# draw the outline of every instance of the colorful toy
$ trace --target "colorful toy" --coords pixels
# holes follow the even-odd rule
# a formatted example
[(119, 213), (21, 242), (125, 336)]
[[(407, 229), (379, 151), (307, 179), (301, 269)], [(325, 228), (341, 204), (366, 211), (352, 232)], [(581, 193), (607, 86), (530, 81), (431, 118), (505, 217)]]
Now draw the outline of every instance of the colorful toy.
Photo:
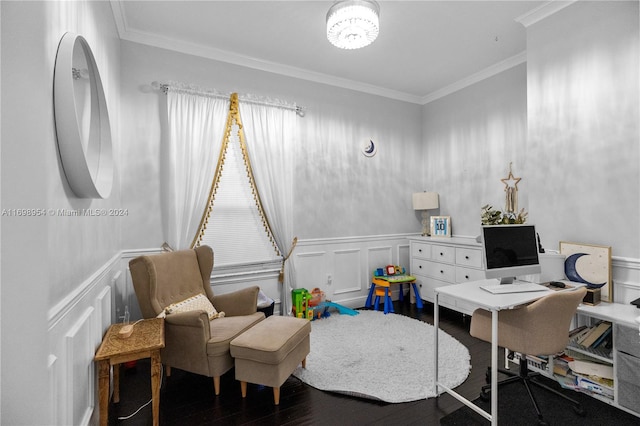
[(311, 299), (311, 295), (307, 290), (303, 288), (297, 289), (292, 289), (292, 310), (294, 315), (298, 318), (304, 318), (311, 319), (313, 312), (311, 311), (307, 312), (309, 300)]
[(295, 317), (311, 320), (325, 318), (330, 316), (329, 308), (334, 308), (341, 314), (354, 316), (359, 314), (358, 310), (351, 309), (334, 302), (325, 300), (325, 294), (320, 288), (315, 288), (310, 292), (304, 288), (292, 289), (292, 310)]
[(353, 316), (357, 315), (360, 313), (358, 311), (338, 304), (338, 303), (327, 301), (326, 302), (322, 302), (328, 307), (332, 307), (338, 310), (339, 313), (342, 314)]

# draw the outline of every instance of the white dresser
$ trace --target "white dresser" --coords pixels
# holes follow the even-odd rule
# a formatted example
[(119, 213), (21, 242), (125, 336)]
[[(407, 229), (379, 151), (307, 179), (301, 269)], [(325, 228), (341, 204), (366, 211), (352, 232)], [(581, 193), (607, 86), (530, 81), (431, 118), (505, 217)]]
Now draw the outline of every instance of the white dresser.
[[(434, 303), (434, 288), (471, 281), (481, 280), (485, 278), (482, 256), (481, 245), (474, 238), (456, 237), (447, 238), (429, 237), (410, 237), (410, 273), (415, 277), (423, 299), (430, 302)], [(474, 306), (445, 296), (440, 296), (439, 305), (470, 315), (474, 311)]]

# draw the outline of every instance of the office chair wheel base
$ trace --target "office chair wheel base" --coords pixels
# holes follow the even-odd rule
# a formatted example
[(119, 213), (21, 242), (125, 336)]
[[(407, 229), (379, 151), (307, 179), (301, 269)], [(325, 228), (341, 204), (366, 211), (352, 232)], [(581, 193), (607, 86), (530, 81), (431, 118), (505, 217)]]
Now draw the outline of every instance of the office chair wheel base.
[(543, 419), (538, 419), (538, 426), (548, 426), (548, 422), (547, 424)]
[(490, 392), (485, 392), (487, 391), (482, 390), (479, 396), (481, 400), (486, 402), (491, 400), (491, 396)]
[(586, 411), (580, 406), (573, 406), (573, 410), (578, 416), (582, 417), (586, 416)]

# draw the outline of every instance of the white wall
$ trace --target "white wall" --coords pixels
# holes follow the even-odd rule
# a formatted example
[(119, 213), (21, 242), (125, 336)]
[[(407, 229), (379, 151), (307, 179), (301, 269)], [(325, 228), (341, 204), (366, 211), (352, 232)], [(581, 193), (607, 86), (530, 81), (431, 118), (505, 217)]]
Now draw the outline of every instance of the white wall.
[[(120, 250), (120, 218), (43, 216), (33, 217), (3, 215), (2, 220), (1, 370), (0, 375), (2, 394), (1, 411), (3, 424), (53, 424), (60, 414), (70, 423), (80, 422), (91, 407), (71, 405), (86, 398), (91, 389), (92, 354), (96, 346), (96, 334), (101, 338), (97, 306), (74, 305), (80, 294), (104, 298), (105, 294), (86, 284), (101, 269), (107, 274), (96, 282), (101, 286), (110, 285), (111, 269), (105, 267)], [(82, 34), (90, 44), (100, 70), (110, 112), (116, 156), (119, 148), (119, 97), (120, 47), (109, 3), (88, 1), (60, 2), (9, 2), (1, 1), (2, 109), (1, 181), (3, 209), (76, 209), (121, 207), (118, 173), (111, 197), (106, 200), (82, 200), (74, 196), (67, 183), (58, 154), (53, 111), (53, 73), (58, 43), (65, 32), (70, 31)], [(57, 374), (74, 381), (74, 373), (80, 381), (77, 385), (64, 381), (70, 388), (57, 389)], [(62, 392), (66, 392), (66, 405), (62, 408), (54, 401)], [(108, 299), (96, 303), (109, 305), (108, 321), (111, 321), (111, 292)], [(83, 375), (68, 368), (75, 355), (74, 368), (86, 368)], [(67, 335), (67, 339), (49, 341), (52, 335)], [(85, 352), (73, 354), (74, 345), (84, 348)], [(74, 320), (66, 323), (67, 315), (74, 316)], [(71, 344), (63, 351), (64, 341)]]
[[(295, 101), (306, 108), (306, 116), (298, 119), (300, 132), (296, 154), (296, 175), (294, 185), (294, 231), (300, 239), (386, 234), (402, 232), (417, 232), (420, 228), (420, 219), (411, 208), (411, 193), (423, 189), (417, 172), (420, 168), (420, 106), (237, 66), (129, 42), (122, 42), (123, 85), (123, 140), (122, 161), (123, 203), (132, 212), (123, 224), (123, 248), (159, 247), (164, 240), (162, 232), (163, 223), (162, 172), (160, 168), (161, 124), (165, 95), (150, 89), (151, 82), (177, 81), (224, 92), (250, 93)], [(378, 146), (378, 154), (372, 158), (366, 158), (360, 150), (371, 138)]]
[(524, 177), (519, 186), (519, 206), (528, 208), (528, 192), (532, 183), (526, 172), (526, 65), (522, 64), (424, 106), (422, 120), (423, 136), (423, 162), (422, 171), (427, 187), (440, 194), (440, 209), (437, 213), (451, 216), (452, 230), (455, 235), (475, 237), (480, 234), (480, 210), (483, 205), (490, 204), (499, 209), (504, 209), (504, 184), (499, 180), (509, 175), (509, 164), (513, 163), (513, 175)]
[(520, 66), (426, 105), (423, 116), (423, 131), (426, 183), (441, 196), (440, 214), (452, 215), (454, 235), (479, 235), (480, 209), (485, 203), (501, 209), (504, 205), (504, 185), (499, 179), (507, 177), (511, 161), (514, 176), (523, 178), (518, 184), (519, 206), (529, 211), (529, 222), (537, 225), (544, 247), (557, 250), (560, 240), (612, 246), (613, 256), (632, 259), (640, 259), (640, 221), (638, 215), (640, 204), (639, 68), (638, 59), (638, 2), (578, 2), (529, 27), (527, 31), (527, 64)]
[(613, 256), (640, 259), (640, 163), (639, 18), (638, 2), (578, 2), (527, 28), (528, 66), (527, 84), (528, 102), (528, 171), (525, 177), (532, 182), (529, 198), (529, 209), (542, 235), (554, 249), (560, 240), (612, 246)]

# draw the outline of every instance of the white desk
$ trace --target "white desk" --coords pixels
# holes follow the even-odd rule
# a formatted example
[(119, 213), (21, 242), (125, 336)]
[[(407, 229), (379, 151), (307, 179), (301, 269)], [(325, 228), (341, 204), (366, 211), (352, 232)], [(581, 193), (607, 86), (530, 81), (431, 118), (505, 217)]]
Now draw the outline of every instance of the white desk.
[[(483, 285), (497, 284), (496, 280), (482, 280), (435, 288), (434, 315), (434, 348), (435, 390), (437, 395), (439, 386), (451, 395), (490, 421), (492, 425), (498, 425), (498, 394), (497, 390), (498, 366), (498, 311), (508, 309), (534, 301), (554, 291), (552, 290), (522, 293), (493, 294), (479, 287)], [(439, 306), (438, 299), (441, 294), (476, 305), (478, 308), (482, 308), (492, 312), (491, 372), (491, 413), (486, 412), (456, 392), (439, 382), (438, 377), (438, 340), (439, 318)]]

